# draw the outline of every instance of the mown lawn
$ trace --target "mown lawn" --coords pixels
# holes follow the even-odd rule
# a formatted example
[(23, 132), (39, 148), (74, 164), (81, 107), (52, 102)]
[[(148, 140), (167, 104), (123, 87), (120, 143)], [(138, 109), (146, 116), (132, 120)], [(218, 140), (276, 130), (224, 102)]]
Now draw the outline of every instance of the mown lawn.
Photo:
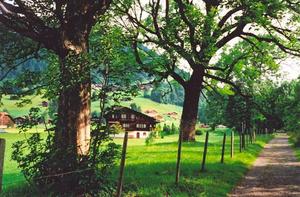
[[(143, 139), (129, 139), (125, 173), (124, 196), (166, 196), (167, 193), (172, 196), (225, 196), (242, 177), (253, 162), (265, 143), (270, 140), (273, 136), (259, 136), (255, 144), (249, 145), (244, 153), (239, 153), (238, 137), (235, 138), (235, 147), (236, 151), (233, 159), (230, 158), (230, 148), (229, 150), (230, 137), (227, 138), (226, 155), (224, 164), (220, 163), (222, 135), (223, 130), (210, 133), (206, 172), (200, 172), (204, 140), (204, 136), (197, 136), (197, 142), (191, 143), (184, 143), (182, 153), (182, 166), (180, 182), (178, 186), (174, 185), (177, 149), (177, 135), (168, 136), (163, 139), (156, 139), (153, 145), (146, 146)], [(5, 159), (4, 174), (4, 191), (3, 195), (10, 196), (21, 194), (17, 192), (24, 192), (24, 189), (15, 189), (21, 187), (24, 179), (16, 165), (16, 163), (10, 160), (11, 148), (11, 144), (18, 139), (23, 137), (19, 134), (0, 134), (0, 137), (7, 139), (7, 147)], [(113, 179), (117, 181), (118, 167), (115, 168)], [(123, 139), (116, 139), (117, 143), (121, 144)]]

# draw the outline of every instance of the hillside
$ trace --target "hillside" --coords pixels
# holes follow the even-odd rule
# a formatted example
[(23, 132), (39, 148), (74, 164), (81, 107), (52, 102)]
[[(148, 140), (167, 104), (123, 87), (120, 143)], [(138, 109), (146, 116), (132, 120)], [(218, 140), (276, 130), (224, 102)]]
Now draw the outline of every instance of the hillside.
[[(162, 123), (171, 124), (172, 122), (176, 125), (179, 125), (180, 117), (182, 109), (182, 107), (170, 104), (164, 104), (153, 101), (147, 98), (140, 97), (136, 97), (131, 101), (124, 102), (119, 105), (129, 107), (131, 103), (135, 103), (136, 105), (140, 106), (143, 113), (150, 112), (150, 111), (155, 112), (149, 115), (151, 115), (162, 116), (163, 120)], [(97, 110), (99, 107), (99, 103), (97, 102), (93, 102), (92, 105), (92, 110), (95, 111), (99, 111)], [(173, 113), (172, 115), (168, 115), (168, 113)]]
[[(141, 107), (143, 113), (151, 111), (157, 112), (153, 114), (155, 115), (162, 116), (163, 120), (164, 120), (163, 123), (171, 124), (173, 121), (177, 126), (179, 123), (180, 116), (182, 109), (183, 108), (175, 105), (158, 103), (146, 98), (141, 97), (137, 97), (130, 101), (121, 103), (121, 105), (128, 107), (129, 107), (131, 103), (134, 103)], [(27, 115), (31, 107), (41, 107), (41, 103), (45, 100), (38, 96), (32, 97), (27, 97), (25, 98), (30, 100), (30, 103), (23, 106), (24, 107), (19, 107), (15, 104), (21, 101), (17, 100), (11, 100), (10, 101), (9, 96), (6, 96), (2, 98), (2, 104), (4, 105), (0, 106), (0, 111), (7, 110), (10, 114), (11, 116), (15, 117)], [(97, 102), (93, 102), (92, 105), (92, 111), (99, 111), (99, 103)]]

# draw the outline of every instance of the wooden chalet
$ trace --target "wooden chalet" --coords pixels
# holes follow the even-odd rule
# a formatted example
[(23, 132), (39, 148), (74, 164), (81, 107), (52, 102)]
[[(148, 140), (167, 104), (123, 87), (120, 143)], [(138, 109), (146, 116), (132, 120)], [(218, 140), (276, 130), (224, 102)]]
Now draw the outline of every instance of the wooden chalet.
[(147, 138), (152, 130), (153, 130), (158, 122), (156, 119), (145, 114), (138, 112), (126, 107), (120, 106), (115, 106), (112, 111), (105, 115), (106, 120), (110, 126), (114, 124), (120, 124), (123, 128), (124, 130), (129, 132), (128, 134), (129, 138)]
[(0, 128), (5, 128), (14, 127), (15, 123), (13, 118), (6, 112), (0, 112)]

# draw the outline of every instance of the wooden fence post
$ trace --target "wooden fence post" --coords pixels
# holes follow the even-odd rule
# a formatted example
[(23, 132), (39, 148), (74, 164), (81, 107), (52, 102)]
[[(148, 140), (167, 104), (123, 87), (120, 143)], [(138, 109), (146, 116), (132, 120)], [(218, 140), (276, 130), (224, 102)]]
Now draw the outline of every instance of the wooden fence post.
[(242, 135), (240, 131), (239, 133), (239, 149), (241, 153), (242, 151)]
[(202, 162), (201, 171), (204, 172), (205, 170), (205, 165), (207, 152), (208, 142), (209, 133), (207, 130), (206, 135), (204, 147), (203, 157)]
[(125, 132), (125, 136), (124, 136), (122, 152), (120, 168), (118, 184), (117, 193), (117, 197), (121, 197), (123, 184), (124, 170), (125, 166), (126, 154), (128, 138), (128, 132)]
[(221, 163), (224, 163), (224, 157), (225, 151), (226, 137), (226, 133), (225, 131), (223, 138), (222, 152), (221, 159)]
[(177, 156), (176, 171), (176, 176), (175, 180), (176, 186), (179, 182), (180, 172), (180, 164), (181, 156), (182, 140), (183, 134), (181, 128), (179, 133), (178, 148)]
[(0, 194), (2, 190), (2, 186), (3, 172), (4, 162), (5, 146), (5, 139), (0, 139)]
[(231, 131), (231, 158), (233, 158), (234, 154), (234, 131)]
[(245, 151), (246, 146), (245, 145), (245, 133), (243, 131), (242, 136), (242, 147)]

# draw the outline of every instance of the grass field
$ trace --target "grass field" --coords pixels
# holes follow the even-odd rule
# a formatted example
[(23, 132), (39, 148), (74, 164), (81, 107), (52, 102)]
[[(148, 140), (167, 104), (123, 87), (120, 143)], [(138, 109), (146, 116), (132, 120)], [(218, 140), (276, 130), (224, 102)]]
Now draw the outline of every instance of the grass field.
[[(249, 145), (246, 152), (239, 153), (238, 148), (238, 137), (235, 138), (235, 146), (236, 152), (233, 159), (230, 158), (229, 145), (230, 140), (228, 136), (227, 140), (225, 162), (224, 164), (220, 164), (222, 136), (224, 131), (229, 132), (227, 128), (219, 131), (210, 133), (206, 172), (200, 172), (204, 142), (204, 136), (197, 136), (196, 142), (192, 143), (183, 143), (182, 154), (182, 166), (180, 184), (174, 185), (177, 150), (178, 135), (167, 136), (163, 139), (156, 139), (153, 145), (146, 146), (144, 140), (140, 139), (130, 139), (128, 143), (128, 147), (125, 174), (124, 196), (166, 196), (167, 193), (172, 196), (225, 196), (242, 177), (254, 160), (267, 141), (271, 139), (271, 136), (262, 136), (258, 137), (256, 144)], [(11, 149), (12, 143), (18, 140), (25, 138), (24, 134), (18, 134), (18, 130), (14, 128), (6, 130), (10, 133), (0, 134), (0, 138), (4, 138), (8, 141), (5, 156), (4, 176), (3, 178), (4, 192), (1, 196), (25, 196), (40, 196), (41, 194), (35, 193), (35, 189), (26, 185), (24, 178), (17, 167), (17, 163), (10, 159), (12, 150)], [(121, 105), (128, 106), (132, 103), (136, 103), (143, 111), (148, 110), (155, 110), (164, 117), (165, 123), (169, 124), (174, 123), (178, 125), (182, 108), (177, 106), (157, 103), (141, 97), (136, 97), (132, 101), (121, 103)], [(6, 108), (13, 117), (22, 116), (27, 114), (31, 106), (40, 106), (43, 99), (36, 97), (31, 98), (32, 103), (21, 108), (17, 107), (14, 102), (5, 97), (2, 101), (4, 104), (0, 109)], [(92, 102), (92, 111), (98, 110), (98, 102)], [(118, 170), (117, 166), (113, 173), (113, 180), (117, 180)], [(173, 118), (166, 116), (170, 112), (176, 112), (178, 115)], [(41, 132), (43, 129), (39, 127), (31, 130), (30, 132)], [(116, 139), (115, 143), (122, 144), (122, 139)]]
[(9, 96), (4, 96), (1, 100), (2, 104), (0, 107), (0, 111), (2, 111), (7, 110), (11, 116), (15, 118), (16, 117), (28, 115), (29, 111), (31, 107), (41, 107), (41, 102), (46, 100), (44, 99), (39, 96), (28, 96), (23, 98), (26, 99), (30, 100), (31, 101), (27, 104), (25, 104), (21, 107), (17, 106), (18, 105), (16, 104), (21, 102), (21, 100), (11, 100), (10, 101)]
[[(225, 196), (240, 179), (254, 161), (257, 155), (267, 141), (271, 139), (271, 136), (259, 136), (256, 143), (248, 146), (245, 152), (239, 154), (238, 147), (238, 138), (235, 139), (235, 146), (236, 152), (233, 159), (230, 158), (229, 145), (230, 139), (227, 137), (226, 155), (224, 164), (220, 163), (221, 146), (223, 130), (210, 133), (206, 172), (200, 173), (204, 140), (204, 136), (197, 136), (197, 142), (191, 143), (184, 143), (182, 153), (182, 167), (180, 183), (178, 186), (174, 185), (177, 149), (177, 135), (167, 136), (163, 139), (156, 139), (153, 145), (146, 146), (144, 140), (140, 139), (130, 139), (128, 143), (128, 147), (125, 174), (124, 196), (165, 196), (167, 192), (172, 196)], [(20, 134), (0, 134), (0, 138), (5, 138), (7, 141), (7, 146), (5, 158), (4, 177), (4, 196), (14, 196), (19, 194), (16, 188), (20, 188), (24, 179), (17, 167), (15, 162), (10, 160), (11, 148), (11, 144), (15, 141), (25, 137)], [(114, 169), (114, 180), (117, 180), (118, 168)], [(121, 144), (123, 139), (115, 139), (116, 143)], [(31, 192), (30, 196), (35, 196)]]

